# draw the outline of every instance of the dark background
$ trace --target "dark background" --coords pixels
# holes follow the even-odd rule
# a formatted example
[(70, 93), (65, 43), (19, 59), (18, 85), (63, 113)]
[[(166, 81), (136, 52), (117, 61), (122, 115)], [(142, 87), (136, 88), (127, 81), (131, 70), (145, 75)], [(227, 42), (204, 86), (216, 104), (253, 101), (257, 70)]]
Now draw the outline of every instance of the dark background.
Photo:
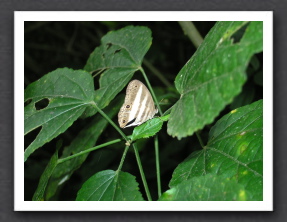
[[(140, 26), (145, 26), (152, 30), (152, 46), (144, 57), (163, 74), (172, 85), (176, 75), (189, 58), (190, 58), (196, 49), (186, 35), (184, 35), (180, 25), (176, 22), (122, 22), (48, 22), (25, 22), (25, 86), (30, 83), (38, 79), (49, 72), (62, 67), (69, 67), (75, 69), (83, 69), (90, 54), (95, 48), (101, 44), (100, 40), (102, 36), (111, 30), (117, 30), (129, 25)], [(200, 33), (204, 36), (216, 22), (194, 22)], [(160, 80), (154, 78), (155, 83)], [(144, 67), (147, 73), (148, 68)], [(161, 85), (161, 82), (156, 85)]]
[[(130, 25), (139, 26), (145, 26), (151, 29), (153, 38), (151, 48), (146, 54), (143, 66), (151, 83), (154, 88), (159, 101), (162, 99), (169, 100), (169, 104), (160, 106), (164, 111), (177, 101), (179, 96), (173, 84), (176, 75), (193, 54), (196, 49), (188, 38), (183, 32), (178, 22), (39, 22), (25, 22), (24, 52), (25, 66), (25, 87), (48, 73), (58, 68), (67, 67), (75, 69), (83, 69), (90, 54), (100, 43), (101, 37), (111, 30), (116, 30)], [(91, 153), (88, 158), (83, 164), (64, 185), (60, 187), (59, 192), (51, 200), (75, 200), (77, 192), (85, 181), (98, 171), (109, 169), (116, 170), (123, 152), (124, 144), (117, 144)], [(90, 122), (91, 118), (78, 120), (65, 132), (33, 153), (25, 163), (25, 201), (31, 200), (36, 189), (41, 175), (55, 150), (56, 144), (59, 140), (63, 140), (63, 146), (69, 145), (83, 127)], [(169, 189), (168, 184), (174, 169), (181, 162), (195, 149), (201, 149), (195, 136), (186, 138), (179, 141), (167, 135), (165, 129), (160, 132), (159, 137), (162, 191)], [(156, 177), (153, 138), (139, 140), (139, 149), (142, 162), (153, 199), (157, 199)], [(141, 192), (145, 195), (136, 161), (132, 149), (130, 149), (122, 170), (136, 176)], [(119, 138), (118, 133), (109, 125), (97, 142), (97, 145)], [(145, 64), (147, 62), (159, 70), (170, 84), (169, 89), (155, 76)], [(216, 22), (193, 22), (204, 37)], [(25, 149), (35, 138), (40, 129), (31, 132), (25, 138)], [(211, 125), (201, 132), (202, 137), (207, 137)], [(126, 135), (132, 135), (132, 127), (123, 130)], [(140, 73), (136, 73), (133, 78), (143, 79)], [(259, 97), (262, 98), (262, 87), (258, 86)], [(98, 88), (98, 78), (95, 78), (95, 87)], [(117, 115), (113, 119), (117, 124)], [(37, 102), (36, 106), (42, 107)], [(125, 88), (122, 93), (124, 96)]]
[[(90, 54), (100, 43), (101, 37), (111, 30), (117, 30), (129, 25), (145, 26), (151, 29), (153, 39), (152, 44), (144, 59), (143, 66), (159, 100), (168, 100), (169, 104), (161, 105), (163, 112), (170, 107), (178, 100), (179, 96), (174, 86), (174, 80), (177, 74), (194, 53), (196, 49), (181, 28), (177, 22), (39, 22), (25, 22), (25, 40), (24, 44), (25, 74), (25, 85), (35, 81), (44, 75), (58, 68), (67, 67), (75, 69), (83, 69)], [(108, 169), (117, 170), (124, 147), (123, 143), (107, 147), (90, 153), (88, 158), (66, 183), (60, 186), (56, 195), (48, 200), (63, 200), (72, 201), (76, 199), (77, 192), (85, 181), (97, 172)], [(68, 146), (81, 130), (90, 122), (91, 118), (78, 120), (65, 132), (33, 153), (25, 163), (25, 200), (30, 201), (36, 189), (41, 175), (55, 150), (56, 144), (59, 140), (63, 140), (63, 147)], [(166, 135), (166, 123), (158, 135), (159, 139), (162, 192), (169, 189), (168, 184), (176, 167), (195, 150), (201, 149), (198, 140), (195, 135), (178, 140)], [(142, 163), (153, 200), (157, 200), (157, 187), (153, 138), (140, 140), (138, 144)], [(247, 70), (248, 80), (244, 85), (243, 92), (248, 96), (242, 96), (244, 102), (239, 104), (238, 107), (248, 104), (263, 98), (262, 84), (257, 84), (253, 77), (258, 75), (262, 78), (262, 53), (255, 55), (252, 61), (256, 60), (258, 64), (256, 70), (250, 64)], [(136, 161), (131, 148), (123, 165), (123, 171), (128, 172), (135, 176), (145, 199), (145, 195)], [(119, 138), (118, 133), (109, 125), (95, 145), (98, 145)], [(203, 38), (216, 22), (193, 22)], [(147, 62), (155, 67), (172, 86), (166, 87), (150, 70), (145, 64)], [(208, 133), (215, 122), (206, 126), (201, 130), (200, 134), (205, 145), (207, 143)], [(40, 129), (29, 133), (25, 138), (25, 148), (34, 140)], [(216, 119), (217, 120), (230, 111), (236, 108), (237, 102), (227, 106)], [(132, 135), (132, 127), (122, 130), (127, 135)], [(143, 80), (141, 73), (136, 73), (133, 78)], [(95, 80), (96, 89), (98, 87), (98, 76)], [(35, 106), (42, 109), (41, 105), (37, 102)], [(117, 115), (113, 119), (117, 124)], [(111, 109), (112, 104), (105, 110)], [(125, 95), (125, 88), (121, 94)]]
[[(284, 27), (284, 12), (287, 6), (281, 1), (238, 1), (230, 3), (231, 1), (192, 1), (153, 1), (152, 3), (145, 1), (122, 1), (119, 5), (117, 1), (98, 1), (91, 3), (91, 1), (71, 1), (0, 1), (1, 15), (1, 27), (0, 44), (2, 52), (0, 56), (1, 60), (2, 70), (0, 82), (1, 86), (2, 103), (5, 108), (1, 110), (1, 130), (2, 134), (1, 141), (2, 147), (6, 149), (1, 156), (1, 167), (0, 174), (2, 179), (0, 183), (1, 197), (0, 219), (22, 221), (41, 220), (45, 221), (52, 220), (58, 221), (67, 219), (74, 221), (80, 219), (84, 221), (94, 220), (119, 221), (142, 221), (148, 219), (172, 221), (186, 221), (192, 219), (198, 221), (206, 220), (211, 221), (234, 221), (238, 220), (243, 221), (262, 221), (266, 220), (281, 221), (286, 217), (286, 192), (284, 188), (286, 187), (286, 150), (283, 146), (283, 140), (286, 136), (286, 129), (283, 128), (283, 124), (286, 123), (286, 113), (284, 108), (285, 100), (280, 101), (286, 95), (286, 89), (282, 86), (286, 81), (286, 67), (284, 66), (286, 46), (285, 40), (287, 31)], [(274, 105), (275, 109), (274, 116), (274, 174), (275, 178), (274, 187), (274, 206), (275, 212), (263, 213), (220, 213), (188, 212), (156, 213), (101, 213), (97, 212), (81, 213), (27, 213), (13, 212), (13, 121), (13, 53), (13, 10), (122, 10), (275, 10), (274, 19), (274, 86)], [(43, 70), (33, 70), (40, 75), (45, 74), (50, 66)], [(72, 64), (81, 66), (81, 58)], [(64, 66), (73, 67), (67, 62)], [(58, 63), (54, 67), (61, 67)], [(83, 59), (85, 54), (89, 52), (83, 52)], [(178, 68), (183, 67), (179, 63)], [(25, 67), (25, 72), (28, 68), (29, 67)]]

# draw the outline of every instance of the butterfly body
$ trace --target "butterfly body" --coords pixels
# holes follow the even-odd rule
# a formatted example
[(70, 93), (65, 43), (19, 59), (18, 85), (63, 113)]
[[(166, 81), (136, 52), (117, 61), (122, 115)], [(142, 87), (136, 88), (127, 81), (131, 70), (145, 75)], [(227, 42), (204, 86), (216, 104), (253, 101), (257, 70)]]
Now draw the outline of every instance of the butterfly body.
[(153, 99), (149, 91), (145, 85), (141, 81), (137, 80), (134, 80), (129, 83), (126, 91), (126, 95), (124, 103), (121, 108), (118, 114), (118, 121), (121, 128), (139, 125), (154, 117), (154, 115), (159, 111), (155, 107)]

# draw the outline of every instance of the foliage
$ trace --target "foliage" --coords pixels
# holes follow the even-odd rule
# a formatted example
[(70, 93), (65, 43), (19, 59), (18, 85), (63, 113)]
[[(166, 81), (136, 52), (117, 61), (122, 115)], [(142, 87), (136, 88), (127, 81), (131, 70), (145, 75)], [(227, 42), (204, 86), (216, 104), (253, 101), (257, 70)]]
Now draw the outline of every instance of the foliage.
[(174, 106), (172, 110), (170, 120), (168, 124), (168, 133), (179, 138), (191, 135), (196, 131), (205, 125), (211, 123), (214, 119), (225, 106), (231, 102), (234, 97), (240, 92), (243, 84), (246, 80), (245, 69), (252, 55), (262, 50), (262, 44), (257, 44), (261, 42), (263, 33), (256, 30), (262, 30), (262, 24), (258, 23), (251, 23), (246, 30), (244, 35), (238, 43), (234, 44), (231, 38), (234, 33), (245, 25), (245, 22), (233, 22), (231, 23), (217, 23), (212, 30), (206, 37), (203, 43), (199, 48), (194, 55), (180, 71), (175, 80), (175, 86), (180, 93), (181, 97)]
[[(123, 28), (108, 32), (103, 28), (115, 23), (106, 23), (96, 24), (107, 33), (96, 42), (97, 46), (89, 56), (83, 56), (85, 63), (78, 67), (58, 68), (32, 81), (27, 81), (25, 92), (25, 142), (26, 146), (24, 154), (26, 181), (38, 180), (38, 185), (31, 196), (26, 195), (26, 200), (115, 200), (130, 201), (157, 200), (165, 201), (174, 200), (263, 200), (263, 117), (262, 82), (260, 78), (262, 71), (261, 54), (263, 47), (262, 22), (217, 22), (207, 29), (204, 41), (194, 53), (182, 60), (180, 70), (176, 76), (170, 72), (164, 75), (159, 71), (173, 70), (166, 54), (160, 51), (159, 46), (165, 49), (172, 46), (178, 50), (179, 45), (165, 44), (162, 38), (173, 43), (172, 34), (164, 35), (158, 31), (159, 26), (165, 32), (165, 23), (139, 24), (129, 25), (122, 23)], [(120, 129), (115, 123), (117, 119), (116, 115), (123, 101), (126, 86), (132, 78), (144, 79), (151, 93), (156, 96), (155, 103), (166, 112), (132, 129)], [(192, 45), (182, 32), (181, 41), (186, 45)], [(90, 37), (89, 28), (84, 28), (83, 34)], [(63, 147), (55, 146), (58, 141), (63, 141)], [(168, 27), (174, 29), (174, 23), (169, 23)], [(151, 63), (157, 64), (159, 60), (158, 70)], [(81, 23), (88, 27), (90, 23)], [(152, 35), (155, 40), (152, 47)], [(163, 193), (159, 181), (162, 181)], [(151, 70), (147, 75), (145, 70)], [(198, 142), (194, 134), (199, 138)]]
[(143, 200), (141, 194), (138, 190), (138, 185), (135, 180), (134, 176), (130, 175), (129, 173), (118, 171), (107, 170), (103, 171), (97, 173), (86, 181), (83, 186), (79, 191), (77, 198), (77, 200), (90, 201), (102, 200), (103, 201), (115, 201), (119, 200), (134, 201), (138, 201)]
[(183, 184), (183, 182), (197, 177), (200, 181), (203, 177), (198, 177), (196, 176), (219, 175), (234, 181), (244, 186), (241, 187), (250, 192), (250, 199), (258, 200), (262, 200), (263, 184), (263, 149), (263, 123), (262, 119), (263, 115), (262, 99), (254, 103), (232, 111), (219, 120), (217, 122), (212, 128), (209, 135), (209, 139), (207, 144), (202, 150), (194, 152), (174, 170), (173, 176), (170, 182), (170, 187), (173, 187), (179, 184)]

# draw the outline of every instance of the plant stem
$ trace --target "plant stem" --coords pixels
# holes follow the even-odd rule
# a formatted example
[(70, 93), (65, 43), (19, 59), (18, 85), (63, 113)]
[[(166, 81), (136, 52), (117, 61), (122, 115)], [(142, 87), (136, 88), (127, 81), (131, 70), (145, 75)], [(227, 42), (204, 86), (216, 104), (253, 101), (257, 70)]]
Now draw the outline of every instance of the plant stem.
[(125, 159), (127, 152), (129, 148), (129, 146), (126, 146), (123, 154), (118, 168), (117, 170), (118, 172), (121, 171), (123, 163)]
[(155, 138), (155, 149), (156, 165), (156, 170), (157, 180), (158, 194), (158, 198), (160, 198), (161, 194), (161, 182), (160, 171), (159, 156), (158, 138), (158, 135), (156, 135)]
[(201, 43), (203, 42), (203, 38), (202, 37), (198, 31), (197, 29), (192, 22), (188, 21), (178, 21), (178, 22), (186, 35), (187, 35), (196, 48), (198, 48)]
[(137, 147), (136, 148), (136, 144), (133, 144), (133, 147), (134, 149), (137, 162), (140, 172), (143, 183), (147, 197), (149, 201), (153, 201), (152, 200), (149, 190), (146, 180), (145, 175), (143, 171), (143, 170), (140, 158)]
[[(149, 201), (152, 201), (150, 194), (145, 177), (142, 166), (137, 148), (135, 144), (133, 144), (134, 149), (136, 157), (137, 163), (138, 164), (141, 176), (143, 182), (147, 197)], [(115, 128), (126, 141), (128, 141), (128, 138), (120, 129), (103, 111), (99, 108), (95, 102), (91, 102), (91, 106), (92, 104), (102, 116)], [(121, 162), (119, 166), (118, 170), (121, 169), (123, 162), (125, 158), (126, 154), (127, 151), (129, 146), (126, 146), (123, 156), (121, 160)]]
[(168, 87), (172, 87), (172, 85), (159, 70), (151, 64), (148, 60), (144, 59), (143, 62), (144, 65), (149, 69), (150, 69), (151, 72), (161, 80), (163, 84), (164, 84)]
[[(97, 73), (96, 73), (92, 76), (93, 78), (99, 75), (100, 74), (101, 74), (107, 69), (102, 68), (98, 70)], [(94, 72), (95, 71), (91, 72), (94, 73)]]
[(158, 110), (161, 116), (162, 116), (162, 112), (160, 108), (159, 104), (153, 90), (147, 77), (142, 67), (141, 66), (139, 70), (142, 72), (142, 73), (144, 77), (149, 89), (156, 104)]
[(106, 143), (104, 143), (102, 144), (88, 149), (75, 154), (67, 157), (65, 158), (58, 159), (58, 164), (62, 163), (68, 160), (72, 159), (76, 157), (90, 152), (98, 149), (101, 148), (105, 147), (112, 144), (117, 143), (123, 140), (121, 139), (115, 139), (117, 140), (110, 141)]
[(106, 119), (119, 133), (127, 142), (128, 140), (128, 138), (127, 137), (115, 123), (100, 109), (95, 102), (91, 102), (90, 104)]
[(198, 132), (195, 132), (198, 139), (202, 148), (204, 149), (204, 147), (205, 147), (201, 138)]

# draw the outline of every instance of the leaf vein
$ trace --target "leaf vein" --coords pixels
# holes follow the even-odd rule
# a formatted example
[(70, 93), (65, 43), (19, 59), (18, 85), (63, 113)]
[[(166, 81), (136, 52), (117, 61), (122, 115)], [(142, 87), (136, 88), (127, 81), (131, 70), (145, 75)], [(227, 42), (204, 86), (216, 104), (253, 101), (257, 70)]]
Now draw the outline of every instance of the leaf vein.
[(248, 165), (231, 156), (228, 154), (216, 149), (211, 147), (206, 147), (209, 149), (215, 152), (219, 153), (235, 162), (238, 164), (242, 165), (243, 166), (253, 173), (257, 176), (263, 177), (262, 176), (262, 175), (257, 172), (249, 167), (248, 166)]
[(216, 140), (213, 140), (212, 143), (208, 143), (208, 145), (210, 145), (214, 144), (219, 141), (226, 139), (239, 134), (239, 133), (248, 132), (253, 132), (258, 130), (262, 130), (262, 128), (255, 128), (250, 130), (244, 131), (242, 131), (236, 132), (232, 134), (227, 135)]
[[(106, 186), (106, 188), (102, 193), (99, 198), (100, 201), (104, 193), (107, 189), (112, 181), (112, 180), (114, 176), (115, 175), (112, 175), (104, 181), (103, 182), (102, 184), (101, 184), (92, 192), (91, 193), (88, 197), (87, 200), (89, 200), (92, 195), (101, 187), (107, 183), (109, 182), (108, 186)], [(101, 176), (104, 177), (105, 177), (105, 175)]]
[[(213, 142), (214, 144), (214, 141), (219, 141), (214, 139), (217, 138), (223, 133), (230, 127), (238, 121), (238, 120), (252, 112), (257, 110), (257, 108), (255, 109), (253, 109), (247, 112), (248, 113), (243, 113), (242, 115), (235, 119), (233, 119), (235, 120), (228, 125), (228, 126), (223, 129), (222, 129), (221, 133), (217, 134), (216, 137), (215, 137), (209, 141), (209, 143)], [(232, 114), (230, 112), (228, 119)], [(261, 110), (261, 107), (260, 108)]]
[(88, 98), (88, 97), (85, 91), (82, 86), (83, 85), (81, 85), (77, 82), (69, 77), (70, 76), (64, 75), (64, 77), (65, 77), (73, 83), (77, 85), (78, 87), (79, 85), (79, 87), (84, 95), (85, 95), (86, 98)]

